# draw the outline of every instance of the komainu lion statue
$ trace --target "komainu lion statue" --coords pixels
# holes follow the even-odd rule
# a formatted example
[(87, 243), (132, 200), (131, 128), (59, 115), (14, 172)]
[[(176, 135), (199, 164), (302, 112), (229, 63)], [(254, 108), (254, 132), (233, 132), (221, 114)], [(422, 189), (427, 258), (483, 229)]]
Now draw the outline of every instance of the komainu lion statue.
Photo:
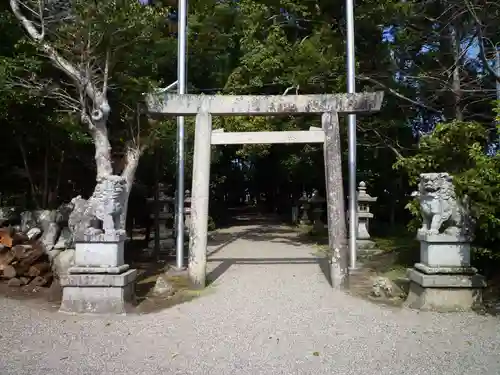
[(126, 181), (122, 176), (110, 175), (98, 181), (93, 195), (88, 202), (96, 218), (102, 221), (104, 233), (109, 233), (122, 232), (120, 226), (120, 216), (124, 208), (125, 203)]
[(422, 234), (436, 235), (440, 234), (456, 236), (470, 236), (470, 227), (468, 203), (467, 196), (462, 199), (457, 199), (454, 188), (452, 178), (448, 173), (424, 173), (420, 175), (419, 191), (412, 194), (419, 199), (422, 218), (422, 226), (417, 233)]

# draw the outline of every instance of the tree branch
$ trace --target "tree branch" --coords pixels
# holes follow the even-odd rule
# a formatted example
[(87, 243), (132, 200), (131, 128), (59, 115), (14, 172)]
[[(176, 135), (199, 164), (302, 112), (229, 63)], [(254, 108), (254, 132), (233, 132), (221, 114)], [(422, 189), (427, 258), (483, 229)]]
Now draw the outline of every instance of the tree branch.
[[(40, 48), (56, 67), (62, 71), (79, 86), (83, 86), (87, 95), (94, 101), (98, 98), (98, 92), (91, 82), (81, 75), (75, 67), (66, 59), (59, 55), (55, 48), (48, 43), (44, 41), (44, 33), (37, 30), (32, 21), (28, 20), (23, 14), (20, 8), (20, 0), (10, 0), (10, 6), (15, 16), (20, 22), (31, 38), (38, 43)], [(43, 13), (40, 16), (43, 26)]]
[(110, 49), (108, 48), (106, 49), (105, 62), (104, 75), (103, 80), (103, 84), (102, 95), (105, 96), (106, 96), (108, 87), (109, 71), (110, 57)]
[(429, 106), (422, 103), (420, 103), (404, 95), (382, 83), (379, 81), (367, 76), (361, 75), (358, 76), (359, 79), (371, 82), (379, 86), (393, 95), (418, 107), (420, 107), (439, 114), (443, 117), (443, 121), (444, 117), (439, 110)]
[(480, 52), (479, 50), (479, 55), (484, 67), (488, 72), (490, 74), (494, 77), (496, 81), (500, 82), (500, 76), (492, 69), (487, 60), (486, 57), (483, 39), (484, 39), (482, 28), (482, 23), (477, 14), (474, 10), (474, 8), (470, 2), (466, 0), (465, 3), (468, 10), (470, 14), (473, 18), (477, 25), (477, 31), (479, 46)]

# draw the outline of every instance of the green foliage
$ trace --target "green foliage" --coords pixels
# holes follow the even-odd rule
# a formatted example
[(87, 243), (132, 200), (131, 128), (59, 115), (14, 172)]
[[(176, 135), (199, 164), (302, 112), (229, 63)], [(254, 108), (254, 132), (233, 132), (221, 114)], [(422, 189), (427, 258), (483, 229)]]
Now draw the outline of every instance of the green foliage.
[[(488, 246), (500, 242), (500, 200), (500, 153), (491, 151), (491, 134), (492, 129), (475, 122), (455, 122), (439, 124), (432, 133), (421, 138), (418, 152), (412, 156), (399, 159), (393, 167), (405, 169), (413, 185), (417, 183), (419, 174), (426, 172), (447, 172), (453, 175), (455, 187), (459, 195), (467, 195), (471, 201), (471, 213), (477, 224), (476, 242)], [(415, 199), (407, 206), (414, 216), (420, 216), (418, 204)], [(413, 230), (416, 224), (412, 222)]]

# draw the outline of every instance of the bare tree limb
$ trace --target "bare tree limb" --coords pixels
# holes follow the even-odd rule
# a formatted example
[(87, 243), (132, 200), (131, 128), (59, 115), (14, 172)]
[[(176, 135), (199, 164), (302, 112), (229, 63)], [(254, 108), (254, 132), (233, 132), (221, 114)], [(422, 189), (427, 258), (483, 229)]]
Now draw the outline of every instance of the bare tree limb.
[(482, 29), (483, 25), (472, 4), (467, 0), (465, 0), (466, 6), (470, 14), (474, 19), (477, 25), (478, 40), (479, 46), (479, 55), (484, 67), (488, 72), (490, 74), (496, 79), (496, 81), (500, 82), (500, 76), (492, 69), (487, 60), (483, 41), (484, 37)]
[(367, 76), (361, 75), (360, 74), (357, 78), (367, 81), (371, 82), (379, 86), (393, 95), (418, 107), (423, 108), (428, 110), (439, 114), (444, 118), (440, 110), (434, 108), (424, 104), (416, 101), (404, 95), (382, 83), (379, 81)]
[(41, 29), (40, 35), (42, 40), (45, 36), (45, 25), (43, 17), (44, 4), (44, 0), (38, 0), (39, 8), (40, 25)]
[(107, 94), (108, 85), (109, 75), (110, 54), (110, 50), (108, 47), (106, 50), (105, 60), (105, 64), (103, 82), (103, 87), (102, 92), (104, 96)]
[[(92, 84), (93, 83), (87, 81), (73, 65), (67, 60), (58, 54), (55, 48), (48, 43), (44, 41), (44, 33), (38, 31), (35, 27), (32, 21), (28, 20), (23, 14), (20, 8), (20, 0), (10, 0), (10, 5), (13, 12), (16, 17), (33, 40), (38, 43), (40, 47), (47, 57), (53, 62), (56, 67), (62, 71), (77, 84), (85, 87), (86, 94), (95, 102), (98, 98), (98, 92)], [(41, 19), (43, 20), (43, 15), (41, 15)]]

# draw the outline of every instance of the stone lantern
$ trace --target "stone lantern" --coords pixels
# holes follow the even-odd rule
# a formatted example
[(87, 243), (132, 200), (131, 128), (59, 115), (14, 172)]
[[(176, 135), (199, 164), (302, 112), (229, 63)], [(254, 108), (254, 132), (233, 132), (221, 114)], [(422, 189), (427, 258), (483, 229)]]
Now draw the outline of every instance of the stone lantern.
[(370, 241), (369, 226), (369, 220), (375, 216), (370, 211), (370, 204), (377, 201), (377, 197), (371, 197), (366, 191), (366, 183), (362, 181), (359, 183), (357, 200), (358, 204), (357, 211), (358, 222), (357, 235), (357, 239), (359, 242), (358, 247), (364, 241)]
[(191, 214), (191, 194), (189, 190), (185, 190), (184, 207), (184, 215), (185, 219), (184, 221), (185, 227), (185, 231), (186, 229), (188, 236), (190, 232)]
[[(356, 242), (360, 255), (367, 254), (365, 255), (377, 253), (379, 251), (375, 247), (375, 242), (371, 240), (369, 232), (369, 220), (375, 216), (370, 211), (370, 206), (372, 203), (377, 201), (377, 197), (371, 197), (366, 191), (366, 183), (362, 181), (358, 184), (357, 199), (357, 238)], [(347, 212), (347, 219), (350, 220), (349, 216), (349, 212)]]
[(311, 223), (309, 218), (308, 213), (310, 207), (309, 198), (307, 197), (307, 193), (304, 191), (302, 195), (299, 199), (299, 207), (302, 212), (299, 223), (300, 222), (301, 225), (308, 225)]
[[(173, 235), (173, 230), (171, 228), (174, 217), (173, 210), (174, 202), (174, 198), (167, 195), (167, 188), (161, 182), (158, 186), (158, 192), (157, 199), (153, 198), (148, 198), (148, 203), (153, 205), (153, 209), (151, 215), (151, 219), (158, 220), (158, 228), (154, 224), (153, 242), (152, 247), (154, 246), (155, 252), (157, 254), (166, 252), (167, 254), (173, 248), (174, 244)], [(158, 229), (158, 233), (155, 232)]]
[(313, 225), (313, 230), (316, 232), (321, 232), (325, 230), (325, 226), (321, 219), (324, 212), (325, 211), (323, 206), (326, 201), (325, 198), (320, 195), (318, 190), (315, 189), (312, 194), (311, 198), (309, 201), (312, 207)]
[(291, 214), (291, 218), (292, 224), (297, 224), (299, 220), (299, 209), (298, 202), (296, 202), (293, 197), (291, 197), (292, 203)]

